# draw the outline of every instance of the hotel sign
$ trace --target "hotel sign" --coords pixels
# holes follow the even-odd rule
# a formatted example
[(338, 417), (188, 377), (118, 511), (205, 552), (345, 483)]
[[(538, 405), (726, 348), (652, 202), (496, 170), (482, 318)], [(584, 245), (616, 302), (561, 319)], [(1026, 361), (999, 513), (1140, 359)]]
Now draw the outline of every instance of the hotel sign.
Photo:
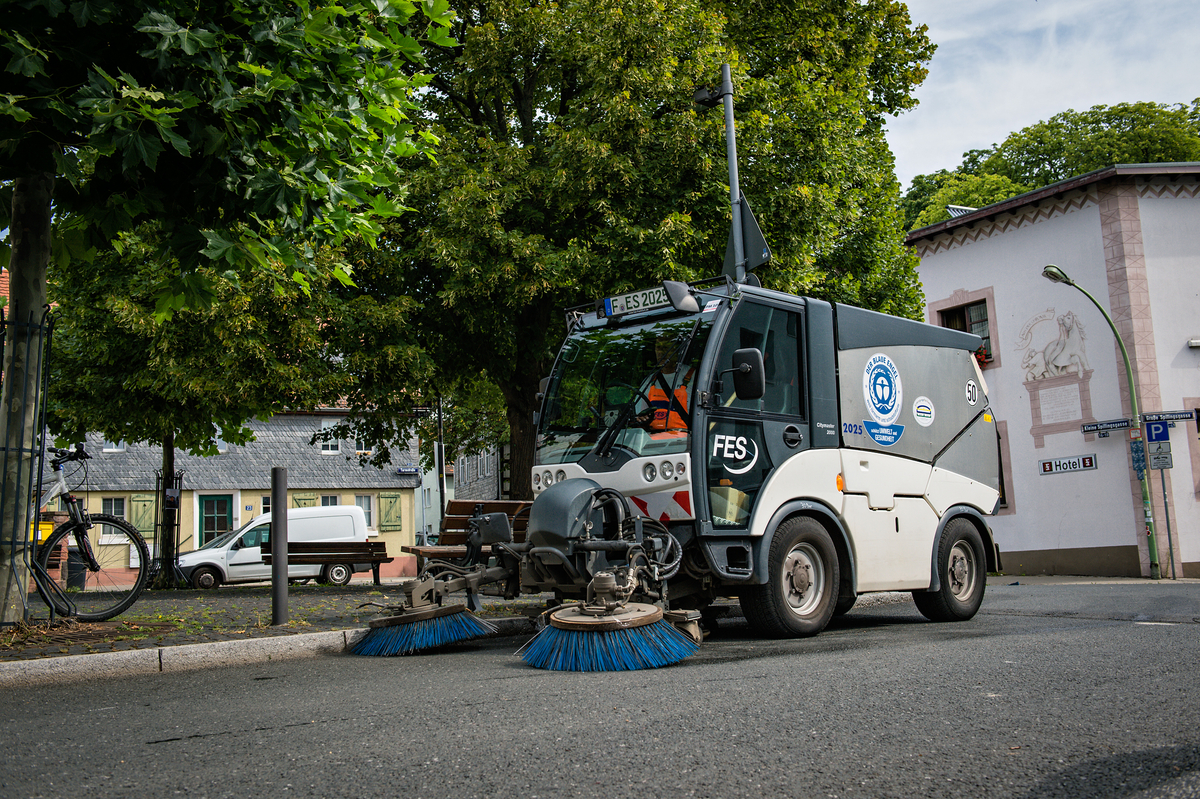
[(1040, 461), (1040, 475), (1046, 475), (1093, 470), (1097, 468), (1096, 454), (1083, 455), (1045, 460)]

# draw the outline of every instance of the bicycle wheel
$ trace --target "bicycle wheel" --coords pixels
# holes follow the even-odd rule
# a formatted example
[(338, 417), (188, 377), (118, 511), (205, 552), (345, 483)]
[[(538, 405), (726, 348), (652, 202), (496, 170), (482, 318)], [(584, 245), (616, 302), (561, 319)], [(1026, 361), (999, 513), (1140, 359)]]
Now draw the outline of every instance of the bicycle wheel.
[[(39, 548), (37, 556), (39, 563), (75, 606), (73, 617), (83, 621), (103, 621), (122, 613), (134, 603), (145, 586), (150, 566), (147, 546), (141, 534), (125, 520), (102, 514), (91, 515), (93, 527), (83, 532), (99, 567), (93, 572), (78, 549), (77, 527), (72, 521), (59, 526)], [(63, 552), (64, 543), (68, 550)]]

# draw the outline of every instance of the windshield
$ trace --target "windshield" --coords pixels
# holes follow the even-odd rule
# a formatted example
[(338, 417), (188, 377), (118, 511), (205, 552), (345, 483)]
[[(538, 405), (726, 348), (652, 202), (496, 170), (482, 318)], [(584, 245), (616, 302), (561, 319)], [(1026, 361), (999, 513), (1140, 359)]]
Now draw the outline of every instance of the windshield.
[(648, 321), (623, 327), (599, 327), (575, 330), (564, 344), (549, 385), (538, 440), (537, 463), (542, 464), (578, 461), (599, 444), (604, 448), (622, 447), (636, 456), (687, 451), (691, 420), (690, 394), (714, 313), (658, 321)]

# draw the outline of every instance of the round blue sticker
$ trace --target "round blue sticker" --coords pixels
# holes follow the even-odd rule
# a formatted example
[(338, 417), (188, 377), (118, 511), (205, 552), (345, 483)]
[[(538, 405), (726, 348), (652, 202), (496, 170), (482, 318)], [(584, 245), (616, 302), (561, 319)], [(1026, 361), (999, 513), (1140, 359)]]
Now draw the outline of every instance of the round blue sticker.
[(902, 408), (902, 384), (898, 370), (892, 360), (885, 354), (877, 353), (868, 360), (864, 370), (863, 387), (868, 413), (879, 425), (892, 425), (898, 418)]

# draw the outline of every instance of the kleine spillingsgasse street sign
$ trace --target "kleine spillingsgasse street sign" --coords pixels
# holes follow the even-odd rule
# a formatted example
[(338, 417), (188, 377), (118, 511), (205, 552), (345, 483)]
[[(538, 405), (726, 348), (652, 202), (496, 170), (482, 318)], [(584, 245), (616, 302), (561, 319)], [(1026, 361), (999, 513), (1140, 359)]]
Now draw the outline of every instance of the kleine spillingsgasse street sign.
[(1086, 433), (1111, 430), (1126, 429), (1132, 427), (1132, 421), (1129, 419), (1115, 419), (1106, 421), (1081, 425), (1081, 432)]

